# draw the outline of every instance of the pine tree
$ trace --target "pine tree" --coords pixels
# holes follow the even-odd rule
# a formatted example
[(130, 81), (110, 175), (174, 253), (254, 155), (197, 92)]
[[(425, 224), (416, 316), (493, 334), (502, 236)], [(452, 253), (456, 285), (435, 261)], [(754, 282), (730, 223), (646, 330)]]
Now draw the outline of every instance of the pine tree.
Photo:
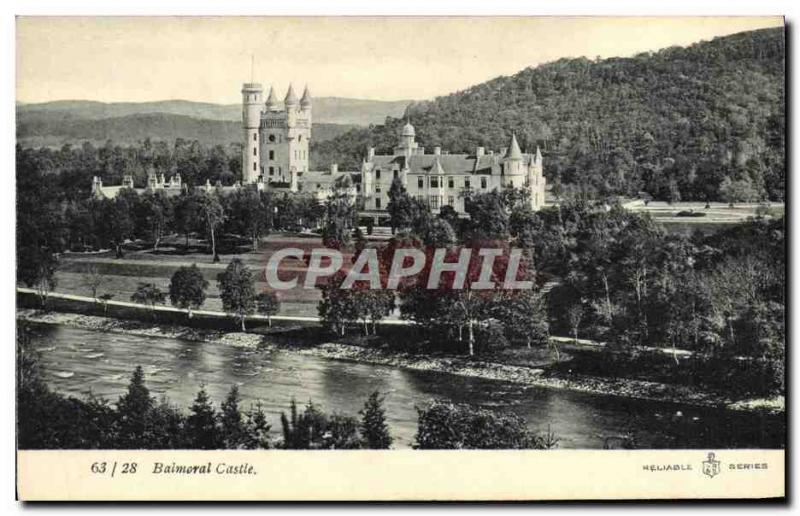
[(127, 393), (120, 398), (117, 405), (118, 409), (120, 442), (122, 448), (142, 448), (148, 445), (147, 438), (154, 401), (144, 383), (144, 374), (141, 366), (137, 366), (129, 382)]
[(187, 440), (190, 448), (197, 449), (220, 449), (224, 447), (224, 442), (218, 424), (218, 417), (213, 407), (210, 402), (204, 387), (201, 387), (191, 408), (191, 415), (187, 418), (186, 425)]
[(363, 447), (370, 449), (389, 449), (393, 440), (389, 433), (388, 427), (386, 423), (385, 412), (383, 405), (384, 398), (380, 397), (378, 392), (374, 391), (370, 396), (366, 402), (363, 409), (359, 413), (362, 417), (360, 428), (362, 435)]
[(247, 412), (245, 424), (246, 430), (246, 441), (244, 447), (247, 449), (270, 449), (270, 444), (269, 435), (271, 428), (267, 421), (260, 401)]
[(242, 416), (239, 407), (240, 397), (238, 387), (233, 384), (225, 400), (221, 405), (221, 410), (220, 419), (222, 427), (223, 438), (225, 443), (225, 447), (229, 449), (236, 449), (242, 447), (246, 440), (246, 433)]

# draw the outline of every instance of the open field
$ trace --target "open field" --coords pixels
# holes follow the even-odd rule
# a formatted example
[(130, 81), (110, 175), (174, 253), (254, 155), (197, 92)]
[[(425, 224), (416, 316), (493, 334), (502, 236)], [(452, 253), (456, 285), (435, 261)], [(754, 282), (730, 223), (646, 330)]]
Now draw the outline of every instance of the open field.
[[(266, 290), (265, 268), (271, 255), (278, 249), (294, 247), (308, 251), (323, 244), (318, 236), (290, 236), (277, 234), (263, 238), (258, 252), (252, 252), (248, 247), (237, 246), (234, 252), (228, 253), (220, 252), (220, 263), (213, 263), (212, 257), (205, 248), (192, 239), (187, 253), (184, 247), (184, 240), (180, 237), (170, 238), (157, 250), (128, 250), (122, 259), (115, 258), (113, 252), (95, 253), (70, 253), (63, 255), (56, 275), (58, 292), (80, 295), (91, 295), (91, 289), (86, 283), (87, 272), (94, 268), (104, 276), (104, 281), (97, 294), (112, 293), (115, 300), (128, 301), (140, 282), (151, 282), (167, 293), (172, 274), (180, 267), (196, 264), (208, 282), (207, 298), (203, 308), (216, 311), (223, 310), (215, 278), (233, 258), (240, 258), (256, 275), (256, 288), (260, 291)], [(317, 303), (321, 297), (320, 290), (301, 288), (305, 278), (306, 264), (301, 260), (290, 258), (282, 261), (278, 274), (281, 279), (298, 278), (299, 287), (278, 293), (282, 304), (280, 313), (284, 315), (317, 315)], [(351, 254), (343, 253), (347, 264), (351, 258)]]

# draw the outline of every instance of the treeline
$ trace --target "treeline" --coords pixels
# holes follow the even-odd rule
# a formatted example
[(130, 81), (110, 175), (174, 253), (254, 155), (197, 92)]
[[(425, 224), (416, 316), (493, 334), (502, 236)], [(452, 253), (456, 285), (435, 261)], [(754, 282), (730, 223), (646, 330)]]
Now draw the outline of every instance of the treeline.
[[(18, 334), (17, 403), (18, 449), (289, 449), (315, 450), (346, 449), (389, 449), (393, 441), (386, 419), (383, 398), (376, 391), (368, 397), (358, 418), (336, 413), (328, 414), (310, 400), (301, 410), (293, 400), (287, 413), (282, 413), (280, 437), (274, 437), (262, 405), (257, 402), (244, 409), (238, 388), (234, 385), (217, 409), (202, 386), (186, 414), (164, 399), (156, 400), (145, 385), (142, 367), (135, 368), (126, 392), (114, 405), (103, 399), (66, 397), (50, 390), (43, 380), (36, 351), (32, 346), (28, 329), (23, 326)], [(549, 449), (557, 446), (559, 440), (550, 431), (540, 436), (529, 431), (521, 418), (466, 406), (436, 402), (419, 410), (419, 426), (414, 445), (418, 449)]]
[[(360, 325), (369, 335), (369, 323), (387, 316), (398, 304), (402, 317), (414, 321), (428, 349), (466, 350), (470, 355), (514, 345), (547, 345), (550, 332), (605, 342), (616, 357), (630, 357), (647, 348), (690, 349), (706, 371), (711, 368), (723, 382), (736, 377), (739, 386), (754, 393), (782, 392), (784, 385), (785, 351), (785, 220), (761, 216), (712, 234), (697, 233), (691, 237), (670, 234), (647, 214), (628, 211), (618, 204), (608, 205), (578, 197), (539, 211), (531, 210), (524, 191), (512, 190), (472, 195), (464, 203), (470, 217), (462, 220), (447, 208), (434, 216), (397, 182), (391, 188), (388, 210), (399, 233), (377, 251), (372, 265), (379, 269), (383, 290), (374, 290), (363, 280), (346, 289), (344, 273), (333, 277), (324, 288), (319, 312), (327, 327), (341, 334)], [(395, 254), (414, 248), (426, 257), (425, 268), (402, 281), (395, 292), (385, 290)], [(471, 257), (463, 265), (464, 288), (453, 288), (454, 273), (445, 273), (435, 289), (428, 288), (434, 250), (446, 248), (445, 260), (455, 264), (462, 250), (471, 250)], [(486, 248), (501, 250), (491, 269), (492, 288), (474, 288), (471, 283), (479, 280), (482, 260), (477, 253)], [(534, 282), (530, 290), (503, 289), (513, 248), (523, 250), (516, 279)], [(356, 239), (355, 267), (364, 248)], [(546, 295), (539, 287), (550, 284)]]
[(510, 77), (501, 77), (433, 101), (410, 105), (403, 118), (387, 118), (386, 124), (352, 131), (327, 142), (312, 143), (312, 154), (345, 167), (358, 167), (368, 146), (376, 146), (379, 153), (390, 153), (407, 118), (415, 125), (418, 142), (428, 147), (437, 145), (454, 152), (473, 152), (477, 146), (501, 150), (514, 131), (523, 149), (532, 150), (541, 145), (545, 159), (545, 175), (558, 192), (563, 184), (602, 196), (637, 196), (642, 192), (659, 200), (724, 200), (725, 180), (734, 184), (738, 200), (785, 199), (785, 40), (782, 28), (743, 32), (682, 48), (674, 47), (629, 58), (594, 59), (564, 59), (522, 71)]
[(58, 149), (16, 147), (17, 184), (36, 179), (41, 175), (47, 176), (58, 200), (74, 201), (90, 197), (93, 176), (101, 177), (105, 186), (121, 185), (123, 176), (129, 175), (133, 177), (135, 187), (142, 188), (146, 186), (148, 172), (163, 174), (167, 179), (179, 173), (183, 183), (189, 186), (220, 183), (227, 186), (232, 184), (241, 177), (241, 144), (206, 146), (195, 140), (176, 139), (172, 145), (162, 141), (154, 141), (145, 137), (134, 145), (124, 146), (108, 139), (100, 148), (87, 141), (78, 147), (68, 144)]

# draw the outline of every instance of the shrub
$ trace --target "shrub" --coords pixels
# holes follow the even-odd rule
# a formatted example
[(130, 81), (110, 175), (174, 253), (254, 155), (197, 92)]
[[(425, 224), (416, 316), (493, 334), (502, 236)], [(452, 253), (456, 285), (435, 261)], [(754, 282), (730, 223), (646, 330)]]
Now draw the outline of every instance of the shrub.
[(415, 438), (416, 442), (414, 447), (418, 449), (549, 449), (557, 446), (557, 438), (550, 432), (545, 436), (538, 436), (530, 432), (521, 418), (515, 415), (499, 415), (487, 410), (475, 408), (465, 405), (458, 405), (436, 402), (425, 409), (418, 409), (419, 419), (418, 430)]

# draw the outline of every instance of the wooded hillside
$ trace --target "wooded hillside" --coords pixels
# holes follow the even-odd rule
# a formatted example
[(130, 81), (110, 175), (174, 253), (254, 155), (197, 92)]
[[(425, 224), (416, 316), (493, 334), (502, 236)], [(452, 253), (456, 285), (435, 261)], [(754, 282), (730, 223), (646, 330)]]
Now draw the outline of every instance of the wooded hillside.
[[(635, 195), (643, 191), (659, 199), (712, 200), (724, 198), (720, 190), (734, 189), (740, 198), (780, 200), (784, 198), (785, 162), (785, 94), (784, 33), (781, 28), (739, 33), (683, 48), (673, 47), (628, 58), (593, 59), (563, 59), (493, 80), (429, 102), (411, 104), (405, 113), (416, 129), (418, 143), (427, 147), (438, 145), (452, 152), (469, 152), (477, 146), (498, 150), (507, 145), (513, 130), (525, 151), (540, 145), (545, 156), (545, 174), (551, 183), (575, 184), (600, 195), (612, 194)], [(353, 130), (326, 142), (316, 142), (312, 154), (320, 167), (334, 161), (347, 168), (357, 167), (368, 145), (376, 146), (379, 152), (389, 152), (404, 118), (388, 118), (385, 125)]]

